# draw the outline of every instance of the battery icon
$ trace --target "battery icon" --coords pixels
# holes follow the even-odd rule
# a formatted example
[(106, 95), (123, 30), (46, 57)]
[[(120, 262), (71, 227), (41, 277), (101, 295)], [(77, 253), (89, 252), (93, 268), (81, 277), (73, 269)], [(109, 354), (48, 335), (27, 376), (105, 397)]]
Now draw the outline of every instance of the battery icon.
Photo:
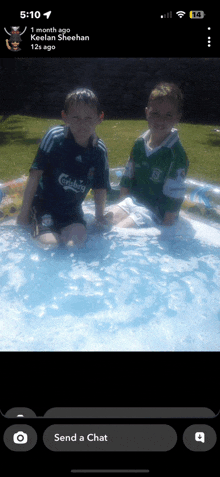
[(189, 15), (191, 19), (200, 19), (204, 18), (205, 14), (204, 11), (190, 11), (190, 14)]

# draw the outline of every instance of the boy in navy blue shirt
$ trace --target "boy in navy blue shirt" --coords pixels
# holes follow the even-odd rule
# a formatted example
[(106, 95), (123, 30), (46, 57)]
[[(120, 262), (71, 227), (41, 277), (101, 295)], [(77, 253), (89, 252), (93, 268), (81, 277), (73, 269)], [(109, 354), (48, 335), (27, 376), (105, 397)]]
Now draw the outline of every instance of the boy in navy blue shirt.
[(87, 89), (77, 89), (67, 96), (62, 116), (66, 126), (58, 126), (51, 129), (45, 134), (30, 170), (30, 176), (25, 190), (22, 207), (17, 220), (18, 224), (25, 225), (32, 222), (33, 234), (42, 245), (56, 245), (60, 243), (82, 246), (86, 239), (86, 224), (83, 216), (82, 203), (91, 187), (94, 191), (94, 195), (96, 214), (96, 221), (100, 223), (104, 222), (103, 216), (106, 198), (106, 191), (109, 187), (109, 172), (107, 150), (103, 142), (95, 135), (95, 127), (102, 122), (104, 116), (97, 98), (93, 92)]

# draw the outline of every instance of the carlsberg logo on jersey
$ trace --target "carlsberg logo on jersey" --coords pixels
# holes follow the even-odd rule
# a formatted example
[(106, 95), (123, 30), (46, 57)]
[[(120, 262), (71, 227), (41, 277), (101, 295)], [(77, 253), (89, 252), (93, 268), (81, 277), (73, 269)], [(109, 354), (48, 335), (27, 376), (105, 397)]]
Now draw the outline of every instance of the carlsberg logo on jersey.
[(77, 193), (80, 192), (82, 193), (85, 192), (86, 187), (82, 184), (83, 182), (83, 180), (81, 180), (77, 181), (76, 178), (73, 182), (71, 179), (67, 174), (62, 173), (59, 177), (58, 180), (59, 183), (63, 186), (64, 190), (71, 190)]

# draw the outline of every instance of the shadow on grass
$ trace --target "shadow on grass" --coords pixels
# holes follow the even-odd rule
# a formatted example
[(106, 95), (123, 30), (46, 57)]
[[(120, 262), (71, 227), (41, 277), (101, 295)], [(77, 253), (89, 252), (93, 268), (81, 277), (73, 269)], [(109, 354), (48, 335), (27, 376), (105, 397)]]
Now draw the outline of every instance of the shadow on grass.
[(19, 144), (24, 143), (27, 145), (37, 145), (39, 140), (39, 137), (32, 138), (28, 138), (26, 137), (26, 133), (21, 131), (12, 132), (4, 132), (0, 131), (0, 145), (2, 146), (6, 145), (10, 145), (11, 143), (15, 143)]
[(6, 119), (8, 120), (0, 123), (0, 144), (1, 146), (6, 145), (10, 145), (11, 143), (15, 143), (19, 144), (23, 143), (31, 145), (36, 144), (39, 139), (39, 137), (37, 137), (27, 138), (27, 133), (26, 124), (22, 121), (20, 117), (10, 117)]
[(205, 141), (205, 145), (206, 144), (213, 147), (220, 147), (220, 137), (218, 138), (210, 138)]
[(197, 140), (200, 144), (212, 147), (220, 147), (220, 130), (217, 130), (213, 129), (208, 132), (204, 133), (203, 137), (202, 135), (203, 140), (198, 141), (198, 138)]

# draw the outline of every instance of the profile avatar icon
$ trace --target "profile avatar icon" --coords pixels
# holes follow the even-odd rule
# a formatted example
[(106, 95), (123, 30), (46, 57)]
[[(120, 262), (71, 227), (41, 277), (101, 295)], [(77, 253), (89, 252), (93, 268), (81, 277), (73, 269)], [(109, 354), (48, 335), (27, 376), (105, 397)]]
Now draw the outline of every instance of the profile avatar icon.
[[(21, 36), (26, 31), (27, 27), (25, 27), (24, 31), (21, 33), (19, 30), (20, 27), (19, 26), (13, 27), (12, 25), (11, 30), (11, 31), (9, 34), (5, 27), (4, 29), (9, 36), (10, 36), (9, 41), (7, 38), (6, 41), (6, 45), (8, 49), (15, 52), (17, 51), (21, 51), (21, 48), (19, 48), (20, 42), (22, 41)], [(11, 43), (11, 47), (10, 45)]]

